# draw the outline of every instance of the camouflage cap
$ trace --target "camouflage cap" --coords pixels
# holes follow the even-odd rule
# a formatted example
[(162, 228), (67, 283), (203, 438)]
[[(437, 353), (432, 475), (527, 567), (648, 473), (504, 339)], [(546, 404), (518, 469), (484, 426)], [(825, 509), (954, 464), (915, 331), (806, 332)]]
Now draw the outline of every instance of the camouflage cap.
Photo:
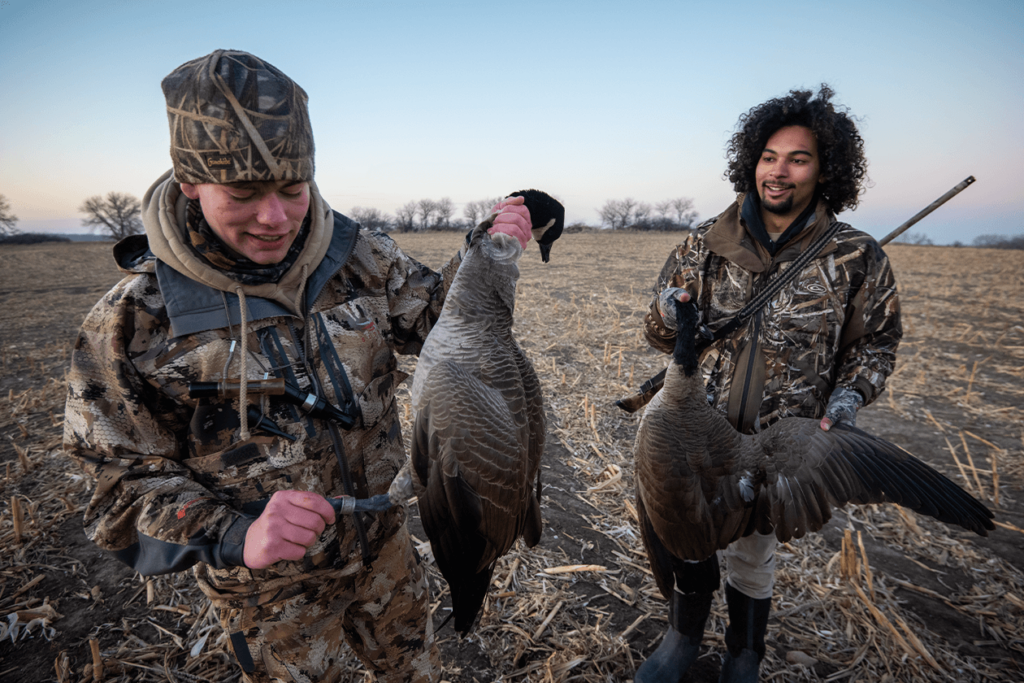
[(208, 55), (182, 64), (162, 81), (170, 127), (172, 161), (176, 181), (195, 184), (255, 181), (312, 180), (314, 173), (314, 145), (305, 91), (280, 70), (251, 54), (239, 51), (217, 50)]

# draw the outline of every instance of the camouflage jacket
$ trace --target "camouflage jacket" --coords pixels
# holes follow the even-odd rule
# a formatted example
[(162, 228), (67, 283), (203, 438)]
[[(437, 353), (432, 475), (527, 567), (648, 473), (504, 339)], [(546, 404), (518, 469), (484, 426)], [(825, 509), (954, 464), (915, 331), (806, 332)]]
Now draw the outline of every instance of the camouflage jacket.
[[(821, 418), (832, 391), (839, 385), (857, 390), (869, 404), (883, 391), (886, 378), (893, 372), (897, 347), (902, 336), (899, 302), (894, 276), (887, 257), (873, 237), (850, 228), (843, 228), (815, 259), (770, 301), (731, 335), (712, 344), (700, 358), (711, 404), (726, 414), (735, 426), (748, 434), (786, 416)], [(699, 307), (703, 320), (713, 332), (726, 324), (776, 273), (782, 271), (835, 220), (823, 202), (819, 203), (805, 230), (782, 246), (774, 258), (748, 233), (740, 217), (743, 195), (721, 215), (701, 226), (671, 253), (657, 281), (657, 292), (671, 286), (687, 288)], [(645, 335), (654, 348), (671, 354), (676, 331), (665, 328), (655, 298), (645, 319)]]
[[(155, 242), (167, 254), (167, 230), (182, 213), (175, 187), (163, 186), (159, 200), (147, 195), (146, 229), (149, 237), (131, 237), (114, 247), (119, 264), (129, 274), (89, 312), (77, 340), (69, 373), (64, 448), (97, 482), (85, 515), (86, 536), (146, 575), (178, 571), (196, 564), (200, 586), (211, 597), (277, 589), (347, 565), (360, 557), (350, 516), (339, 516), (299, 562), (280, 562), (260, 571), (243, 567), (242, 545), (247, 528), (271, 494), (282, 489), (312, 490), (327, 495), (343, 495), (340, 468), (326, 423), (273, 396), (249, 395), (249, 439), (241, 440), (238, 398), (189, 398), (189, 383), (239, 377), (241, 352), (239, 297), (193, 279), (152, 254)], [(265, 298), (245, 291), (248, 333), (244, 343), (249, 381), (275, 376), (306, 392), (318, 386), (329, 402), (359, 414), (353, 429), (339, 432), (358, 498), (385, 493), (406, 458), (393, 395), (406, 375), (397, 369), (396, 353), (417, 353), (438, 315), (460, 259), (457, 255), (438, 274), (406, 256), (388, 236), (367, 231), (328, 208), (312, 186), (311, 212), (322, 216), (307, 241), (313, 254), (295, 310), (276, 291), (264, 290)], [(367, 528), (371, 549), (379, 547), (404, 524), (405, 511), (399, 507), (377, 515)], [(257, 423), (261, 414), (273, 422), (268, 431)]]

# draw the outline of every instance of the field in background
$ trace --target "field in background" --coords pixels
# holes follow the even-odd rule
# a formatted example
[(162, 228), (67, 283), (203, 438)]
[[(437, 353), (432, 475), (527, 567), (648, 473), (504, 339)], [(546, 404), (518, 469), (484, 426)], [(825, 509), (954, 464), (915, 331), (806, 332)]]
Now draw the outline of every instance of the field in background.
[[(1024, 656), (1024, 343), (1024, 252), (895, 245), (888, 248), (901, 289), (906, 336), (889, 391), (862, 412), (858, 424), (909, 449), (988, 502), (1002, 526), (986, 540), (887, 505), (848, 509), (837, 514), (824, 533), (782, 546), (764, 677), (789, 681), (1020, 681)], [(621, 412), (610, 403), (662, 368), (667, 358), (648, 349), (639, 331), (656, 276), (679, 234), (569, 234), (553, 246), (551, 263), (543, 264), (532, 244), (522, 260), (515, 331), (544, 383), (549, 426), (545, 460), (544, 537), (537, 549), (516, 551), (499, 561), (495, 588), (474, 635), (460, 643), (448, 627), (439, 634), (448, 681), (623, 681), (655, 646), (665, 627), (665, 605), (651, 578), (635, 526), (630, 450), (639, 418)], [(225, 637), (187, 575), (144, 581), (91, 546), (82, 536), (80, 518), (89, 493), (86, 483), (59, 451), (63, 382), (74, 334), (86, 312), (118, 278), (107, 245), (80, 243), (1, 248), (0, 253), (0, 539), (0, 655), (0, 680), (82, 682), (93, 659), (88, 642), (95, 639), (108, 681), (223, 681), (233, 675)], [(395, 235), (405, 252), (436, 269), (459, 247), (460, 234)], [(717, 599), (692, 681), (717, 680), (725, 615), (725, 604)], [(434, 570), (435, 624), (447, 613), (447, 586)], [(364, 681), (357, 661), (342, 663), (350, 680)], [(15, 540), (14, 506), (20, 507), (22, 540)], [(53, 668), (64, 661), (69, 673), (61, 678)], [(414, 520), (413, 535), (426, 540)], [(411, 373), (416, 359), (402, 359)]]

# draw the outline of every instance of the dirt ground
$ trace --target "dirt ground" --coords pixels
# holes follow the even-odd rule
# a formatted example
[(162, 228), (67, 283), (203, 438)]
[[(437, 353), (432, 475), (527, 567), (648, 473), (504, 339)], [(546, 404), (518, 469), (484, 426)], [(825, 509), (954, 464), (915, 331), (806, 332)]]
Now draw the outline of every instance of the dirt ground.
[[(1023, 681), (1024, 670), (1024, 252), (932, 247), (890, 246), (903, 302), (905, 338), (888, 392), (861, 413), (857, 424), (908, 449), (987, 502), (1000, 526), (986, 539), (891, 506), (846, 507), (822, 533), (781, 546), (763, 681)], [(657, 644), (666, 626), (666, 607), (653, 582), (634, 522), (631, 448), (639, 416), (624, 414), (611, 403), (666, 365), (666, 358), (646, 347), (639, 328), (658, 271), (680, 235), (590, 234), (567, 234), (554, 246), (551, 263), (543, 265), (533, 245), (522, 260), (515, 332), (543, 378), (549, 429), (544, 464), (544, 538), (535, 549), (518, 548), (499, 562), (494, 587), (475, 632), (461, 641), (448, 626), (439, 633), (447, 681), (626, 681)], [(91, 545), (80, 528), (91, 485), (60, 452), (64, 378), (76, 330), (89, 309), (119, 278), (107, 244), (75, 243), (0, 247), (0, 682), (92, 681), (94, 657), (103, 664), (102, 681), (238, 681), (226, 637), (186, 573), (146, 581)], [(717, 681), (727, 610), (719, 597), (707, 625), (704, 653), (685, 680)], [(406, 252), (436, 269), (456, 250), (461, 235), (396, 235)], [(447, 614), (447, 584), (432, 570), (435, 624)], [(340, 681), (370, 681), (357, 660), (341, 663)], [(414, 537), (425, 541), (412, 505)], [(20, 515), (21, 539), (15, 537), (15, 513)], [(416, 359), (402, 360), (411, 374)]]

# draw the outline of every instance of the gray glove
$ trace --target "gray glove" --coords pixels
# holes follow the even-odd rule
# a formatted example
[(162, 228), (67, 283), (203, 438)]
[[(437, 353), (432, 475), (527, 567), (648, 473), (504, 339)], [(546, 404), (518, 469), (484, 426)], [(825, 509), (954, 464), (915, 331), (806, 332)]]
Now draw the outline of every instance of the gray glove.
[(676, 317), (676, 310), (675, 301), (679, 300), (680, 294), (686, 292), (688, 301), (690, 295), (685, 289), (676, 287), (669, 287), (662, 291), (658, 296), (658, 308), (664, 324), (667, 329), (674, 331), (677, 329), (678, 325)]
[(831, 426), (840, 422), (850, 426), (855, 426), (857, 410), (864, 405), (864, 400), (861, 394), (856, 390), (838, 386), (833, 392), (827, 405), (825, 415), (821, 423), (821, 428), (827, 431)]

